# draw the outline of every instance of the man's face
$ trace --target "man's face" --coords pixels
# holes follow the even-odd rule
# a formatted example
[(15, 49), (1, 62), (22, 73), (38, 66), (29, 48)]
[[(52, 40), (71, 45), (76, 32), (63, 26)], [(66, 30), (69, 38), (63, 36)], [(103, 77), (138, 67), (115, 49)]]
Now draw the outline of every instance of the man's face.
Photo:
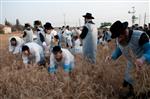
[(37, 29), (39, 27), (36, 25), (34, 25), (34, 28)]
[(123, 30), (121, 34), (118, 38), (118, 40), (121, 45), (126, 46), (128, 44), (129, 36), (129, 31), (130, 30), (126, 29), (124, 31)]
[(27, 56), (31, 55), (30, 54), (28, 50), (24, 50), (26, 51), (23, 51), (23, 55)]
[(59, 62), (61, 61), (63, 56), (61, 51), (59, 52), (58, 52), (55, 54), (54, 55), (55, 59)]
[(52, 33), (51, 32), (51, 30), (45, 29), (45, 32), (48, 34)]
[(14, 46), (18, 45), (17, 44), (17, 42), (15, 41), (11, 41), (11, 45)]
[(39, 25), (34, 25), (34, 28), (37, 29), (41, 26)]

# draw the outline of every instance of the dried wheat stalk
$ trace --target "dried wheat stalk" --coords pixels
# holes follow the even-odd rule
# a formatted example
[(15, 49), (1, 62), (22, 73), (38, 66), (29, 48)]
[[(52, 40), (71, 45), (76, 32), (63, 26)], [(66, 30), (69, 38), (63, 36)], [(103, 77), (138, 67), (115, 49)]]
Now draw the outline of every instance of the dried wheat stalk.
[(133, 65), (134, 63), (134, 67), (131, 73), (134, 81), (134, 86), (133, 84), (134, 89), (134, 93), (135, 92), (137, 96), (143, 93), (148, 93), (146, 92), (150, 91), (150, 77), (149, 79), (150, 75), (150, 66), (149, 68), (148, 64), (144, 64), (142, 67), (142, 69), (139, 74), (136, 70), (136, 66), (134, 62), (135, 62), (136, 58), (133, 53), (134, 52), (130, 51), (129, 52), (132, 62)]

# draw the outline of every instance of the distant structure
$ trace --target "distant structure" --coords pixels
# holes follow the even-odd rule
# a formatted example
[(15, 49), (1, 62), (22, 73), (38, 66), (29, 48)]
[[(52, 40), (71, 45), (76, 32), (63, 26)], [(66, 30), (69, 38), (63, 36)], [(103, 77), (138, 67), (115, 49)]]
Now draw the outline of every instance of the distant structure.
[(66, 14), (64, 14), (64, 26), (66, 26)]
[(3, 30), (5, 34), (9, 33), (13, 32), (12, 31), (11, 27), (7, 26), (5, 26), (4, 25)]
[(144, 20), (144, 24), (146, 24), (146, 13), (145, 11)]
[(128, 11), (129, 14), (132, 14), (132, 25), (136, 24), (135, 23), (135, 21), (137, 18), (135, 15), (136, 9), (135, 11), (135, 7), (132, 7), (132, 11)]

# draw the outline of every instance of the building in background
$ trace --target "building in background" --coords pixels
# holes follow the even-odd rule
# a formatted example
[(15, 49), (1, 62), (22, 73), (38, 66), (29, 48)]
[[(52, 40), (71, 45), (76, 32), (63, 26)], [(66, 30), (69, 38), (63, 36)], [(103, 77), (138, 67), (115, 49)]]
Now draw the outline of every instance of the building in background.
[(12, 28), (8, 26), (4, 26), (2, 30), (4, 31), (4, 34), (11, 33), (12, 32)]

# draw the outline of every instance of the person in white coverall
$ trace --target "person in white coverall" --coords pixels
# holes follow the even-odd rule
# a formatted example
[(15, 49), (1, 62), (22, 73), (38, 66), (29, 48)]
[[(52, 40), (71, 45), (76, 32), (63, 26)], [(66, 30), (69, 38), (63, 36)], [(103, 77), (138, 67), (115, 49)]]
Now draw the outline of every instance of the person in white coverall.
[(87, 14), (82, 16), (85, 18), (85, 24), (83, 28), (82, 33), (80, 35), (81, 40), (82, 38), (83, 44), (83, 54), (84, 58), (90, 62), (90, 63), (95, 64), (96, 62), (96, 58), (97, 44), (97, 29), (95, 25), (92, 20), (93, 18), (94, 20), (94, 18), (91, 13), (85, 13)]
[(27, 69), (28, 65), (29, 64), (30, 64), (34, 66), (34, 67), (38, 65), (41, 65), (39, 66), (44, 65), (45, 65), (45, 59), (43, 49), (41, 46), (34, 42), (30, 42), (32, 43), (26, 43), (26, 44), (22, 46), (22, 56), (23, 62), (25, 65)]
[(20, 59), (21, 55), (21, 47), (23, 46), (24, 42), (24, 40), (17, 36), (11, 36), (9, 39), (9, 52), (13, 54), (15, 57), (14, 61), (13, 62), (14, 65), (17, 61), (18, 60)]
[(64, 72), (64, 76), (67, 77), (68, 77), (69, 73), (71, 72), (74, 67), (74, 57), (68, 49), (64, 49), (59, 46), (54, 46), (56, 47), (53, 47), (52, 53), (50, 57), (50, 66), (48, 67), (48, 71), (52, 76), (53, 78), (54, 76), (54, 75), (57, 71), (57, 69), (61, 67), (62, 69), (63, 67)]
[(34, 23), (34, 29), (35, 29), (34, 33), (35, 31), (34, 35), (35, 33), (37, 37), (36, 42), (38, 44), (43, 47), (43, 50), (45, 45), (46, 47), (45, 38), (45, 33), (43, 27), (42, 29), (42, 25), (41, 21), (37, 20), (35, 20)]
[(19, 54), (21, 52), (21, 48), (24, 43), (24, 40), (17, 36), (13, 36), (9, 38), (9, 52), (11, 52), (13, 54)]
[(72, 40), (72, 32), (70, 31), (70, 27), (68, 26), (67, 25), (63, 35), (65, 39), (66, 47), (71, 48), (73, 47)]
[(54, 38), (55, 35), (56, 37), (57, 33), (52, 26), (51, 23), (47, 22), (44, 26), (45, 33), (46, 35), (45, 36), (45, 40), (48, 52), (49, 51), (51, 51), (53, 46), (52, 47), (52, 42)]
[(24, 28), (23, 40), (26, 42), (24, 43), (33, 42), (33, 32), (31, 28), (30, 24), (26, 23), (24, 27), (25, 29)]

